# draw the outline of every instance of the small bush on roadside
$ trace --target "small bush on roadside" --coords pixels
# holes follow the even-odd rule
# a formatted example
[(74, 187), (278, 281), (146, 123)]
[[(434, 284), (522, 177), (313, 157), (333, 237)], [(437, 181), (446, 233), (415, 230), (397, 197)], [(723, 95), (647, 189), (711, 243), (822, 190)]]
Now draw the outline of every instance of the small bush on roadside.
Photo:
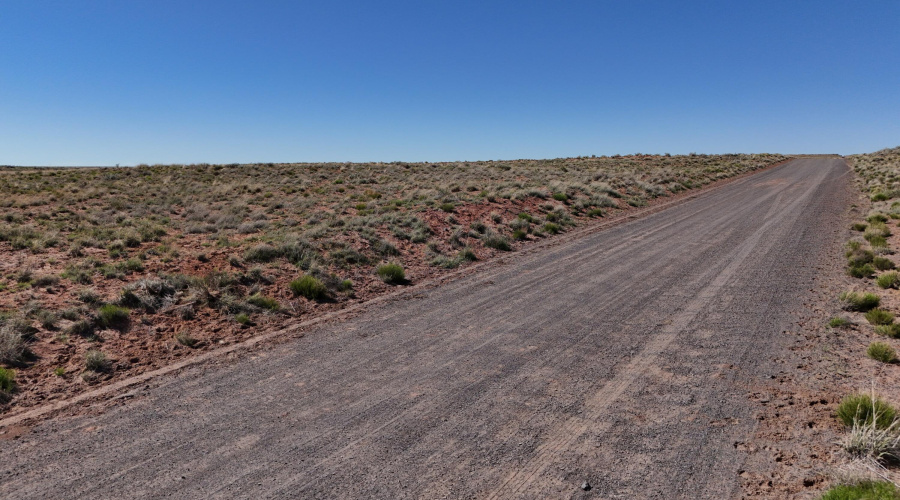
[(552, 234), (556, 234), (560, 231), (560, 227), (557, 223), (548, 222), (544, 224), (543, 228), (545, 232)]
[(900, 491), (892, 483), (884, 481), (863, 481), (855, 484), (843, 484), (832, 487), (821, 497), (821, 500), (900, 500)]
[(889, 272), (878, 276), (876, 280), (876, 284), (881, 288), (887, 289), (890, 288), (896, 288), (900, 280), (900, 275), (896, 272)]
[(26, 343), (25, 339), (22, 333), (13, 328), (8, 325), (3, 325), (0, 329), (0, 363), (14, 365), (21, 363), (27, 352)]
[(864, 265), (852, 266), (848, 267), (848, 274), (852, 277), (861, 279), (871, 277), (875, 272), (874, 267), (870, 264), (862, 264)]
[(280, 309), (280, 304), (276, 299), (264, 296), (258, 293), (251, 296), (246, 301), (257, 307), (264, 309), (275, 311)]
[(189, 347), (193, 347), (197, 344), (197, 340), (193, 337), (186, 331), (179, 331), (175, 336), (176, 341), (182, 345)]
[(866, 220), (871, 224), (874, 223), (885, 223), (888, 221), (888, 217), (885, 215), (880, 213), (876, 213), (868, 216)]
[(405, 279), (405, 271), (401, 265), (394, 263), (387, 263), (378, 267), (376, 271), (380, 279), (386, 283), (391, 284), (395, 284), (403, 282)]
[(891, 270), (895, 268), (893, 261), (885, 257), (878, 256), (873, 259), (872, 264), (877, 270), (881, 270), (883, 271), (887, 270)]
[(834, 317), (829, 320), (828, 325), (832, 328), (838, 328), (850, 325), (852, 323), (848, 319), (840, 317)]
[(16, 387), (15, 379), (16, 373), (13, 369), (0, 368), (0, 400), (7, 400)]
[(875, 327), (875, 331), (880, 335), (882, 335), (893, 338), (900, 338), (900, 324), (892, 323), (885, 325), (880, 325)]
[(841, 294), (840, 299), (843, 303), (843, 308), (847, 310), (864, 312), (878, 307), (880, 303), (880, 298), (875, 294), (871, 293), (845, 292)]
[(875, 325), (888, 325), (893, 323), (894, 318), (894, 314), (888, 311), (883, 310), (879, 309), (873, 309), (865, 313), (865, 317), (870, 324)]
[(839, 405), (836, 412), (837, 417), (848, 427), (852, 427), (855, 421), (862, 423), (874, 423), (877, 428), (884, 429), (890, 427), (896, 419), (896, 411), (894, 407), (880, 398), (874, 398), (870, 395), (861, 393), (846, 396)]
[(109, 360), (105, 354), (98, 350), (91, 349), (85, 353), (84, 360), (86, 370), (93, 372), (103, 372), (108, 370), (110, 366)]
[(503, 251), (508, 251), (512, 249), (509, 242), (506, 238), (499, 234), (490, 231), (485, 234), (482, 240), (484, 245), (489, 248), (492, 248)]
[(244, 254), (244, 260), (251, 262), (269, 262), (281, 256), (282, 254), (280, 250), (268, 244), (260, 244), (246, 250)]
[(863, 232), (868, 226), (868, 224), (864, 223), (855, 223), (850, 227), (854, 230), (859, 232)]
[(886, 363), (893, 363), (896, 359), (896, 352), (889, 344), (882, 342), (872, 342), (867, 349), (867, 355), (871, 358)]
[(310, 300), (323, 300), (327, 295), (327, 288), (320, 280), (310, 275), (305, 275), (291, 282), (289, 286), (293, 293), (296, 295), (302, 296)]
[(127, 308), (113, 304), (105, 304), (98, 309), (98, 321), (101, 326), (112, 328), (122, 328), (127, 324), (130, 314), (130, 310)]
[(248, 314), (244, 313), (240, 313), (235, 316), (235, 321), (238, 323), (242, 325), (250, 325), (253, 323), (252, 322)]
[(85, 319), (81, 319), (76, 321), (66, 329), (66, 333), (70, 335), (75, 335), (85, 337), (89, 336), (93, 333), (94, 329), (93, 323)]

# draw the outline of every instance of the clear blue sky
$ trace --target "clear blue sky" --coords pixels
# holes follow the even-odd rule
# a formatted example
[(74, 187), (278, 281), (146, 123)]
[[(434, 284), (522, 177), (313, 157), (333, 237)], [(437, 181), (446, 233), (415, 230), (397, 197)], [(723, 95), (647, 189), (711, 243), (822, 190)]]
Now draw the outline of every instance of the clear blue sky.
[(95, 165), (151, 163), (322, 161), (420, 161), (537, 158), (627, 153), (813, 152), (858, 153), (900, 145), (900, 3), (896, 1), (598, 1), (224, 1), (69, 1), (9, 0), (0, 11), (0, 165)]

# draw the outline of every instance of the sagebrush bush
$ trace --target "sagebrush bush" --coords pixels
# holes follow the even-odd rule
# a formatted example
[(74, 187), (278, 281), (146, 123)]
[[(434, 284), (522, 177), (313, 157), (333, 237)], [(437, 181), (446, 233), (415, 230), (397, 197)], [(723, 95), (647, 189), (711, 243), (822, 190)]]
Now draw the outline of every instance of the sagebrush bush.
[(483, 244), (488, 248), (492, 248), (503, 251), (508, 251), (512, 249), (509, 242), (504, 236), (490, 231), (484, 235), (482, 239)]
[(318, 301), (327, 298), (327, 288), (323, 282), (316, 278), (310, 275), (305, 275), (289, 283), (289, 286), (291, 290), (295, 295), (302, 296), (310, 300), (314, 300)]
[(405, 272), (402, 266), (396, 263), (387, 263), (378, 267), (376, 271), (380, 279), (386, 283), (391, 284), (395, 284), (403, 282), (405, 279)]
[(92, 349), (86, 352), (84, 356), (84, 364), (86, 370), (94, 372), (103, 372), (108, 370), (110, 366), (109, 361), (104, 353), (98, 350)]
[(896, 359), (896, 351), (889, 344), (882, 342), (872, 342), (867, 349), (867, 355), (871, 358), (886, 363), (893, 363)]
[(854, 421), (862, 423), (874, 423), (876, 427), (882, 429), (887, 428), (893, 424), (896, 419), (897, 412), (893, 406), (881, 399), (868, 394), (859, 393), (846, 396), (839, 405), (836, 412), (838, 419), (848, 427), (853, 427)]

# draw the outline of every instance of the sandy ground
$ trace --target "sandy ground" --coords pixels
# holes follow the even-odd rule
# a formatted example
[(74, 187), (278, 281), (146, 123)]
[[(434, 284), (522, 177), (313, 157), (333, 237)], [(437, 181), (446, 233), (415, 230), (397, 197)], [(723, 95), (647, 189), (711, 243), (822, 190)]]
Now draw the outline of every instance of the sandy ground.
[(828, 317), (830, 290), (842, 286), (840, 256), (850, 195), (848, 169), (840, 159), (804, 159), (733, 182), (668, 210), (528, 253), (510, 255), (470, 276), (375, 307), (350, 319), (295, 331), (295, 339), (213, 359), (169, 377), (155, 378), (130, 393), (28, 428), (8, 429), (0, 448), (6, 458), (0, 470), (0, 496), (12, 498), (82, 497), (119, 498), (297, 497), (306, 498), (660, 498), (805, 497), (822, 488), (839, 429), (827, 419), (842, 389), (828, 384), (829, 363), (816, 348), (815, 327)]

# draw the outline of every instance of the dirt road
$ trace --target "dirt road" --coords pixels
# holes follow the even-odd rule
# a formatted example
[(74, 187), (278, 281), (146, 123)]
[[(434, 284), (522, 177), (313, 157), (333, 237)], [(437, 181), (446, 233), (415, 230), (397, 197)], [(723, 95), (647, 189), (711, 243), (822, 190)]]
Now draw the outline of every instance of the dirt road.
[(783, 333), (806, 298), (819, 260), (839, 244), (835, 227), (848, 204), (848, 168), (838, 159), (803, 159), (733, 182), (673, 208), (528, 255), (510, 254), (507, 263), (341, 322), (317, 327), (301, 338), (221, 362), (202, 365), (156, 382), (116, 406), (47, 422), (14, 440), (0, 440), (0, 498), (727, 498), (739, 495), (739, 473), (746, 458), (737, 443), (750, 439), (757, 424), (748, 390), (778, 372), (789, 341)]

